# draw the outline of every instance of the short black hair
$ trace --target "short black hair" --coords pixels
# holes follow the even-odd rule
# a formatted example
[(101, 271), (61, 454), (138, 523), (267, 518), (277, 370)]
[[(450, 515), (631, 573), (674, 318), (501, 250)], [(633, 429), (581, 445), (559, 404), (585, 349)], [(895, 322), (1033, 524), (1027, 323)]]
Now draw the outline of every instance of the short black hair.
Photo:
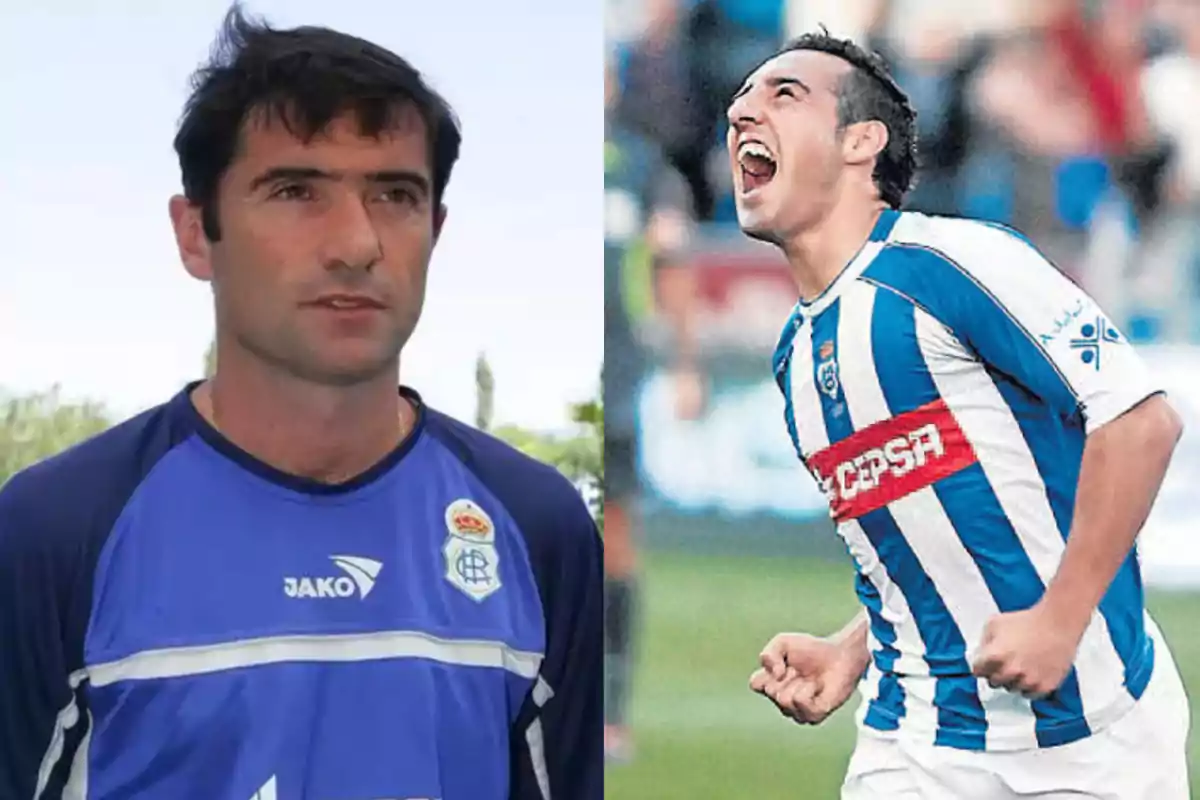
[(174, 143), (181, 169), (184, 196), (202, 209), (204, 233), (212, 242), (221, 239), (216, 202), (219, 181), (236, 156), (243, 127), (252, 114), (263, 113), (306, 142), (325, 130), (334, 119), (348, 112), (356, 116), (362, 136), (376, 137), (394, 125), (400, 112), (413, 106), (424, 119), (431, 154), (432, 192), (435, 204), (440, 203), (461, 147), (461, 130), (452, 108), (405, 59), (371, 42), (324, 27), (272, 28), (265, 21), (248, 19), (237, 2), (227, 12), (209, 58), (192, 76), (191, 89)]
[(916, 113), (907, 95), (894, 79), (882, 57), (861, 47), (852, 41), (835, 37), (823, 28), (817, 32), (806, 33), (787, 42), (776, 55), (806, 50), (828, 53), (847, 62), (853, 67), (842, 79), (837, 87), (839, 126), (843, 128), (854, 123), (872, 120), (880, 121), (888, 130), (888, 144), (878, 157), (873, 174), (873, 178), (883, 200), (893, 208), (899, 208), (913, 184), (917, 167), (917, 152)]

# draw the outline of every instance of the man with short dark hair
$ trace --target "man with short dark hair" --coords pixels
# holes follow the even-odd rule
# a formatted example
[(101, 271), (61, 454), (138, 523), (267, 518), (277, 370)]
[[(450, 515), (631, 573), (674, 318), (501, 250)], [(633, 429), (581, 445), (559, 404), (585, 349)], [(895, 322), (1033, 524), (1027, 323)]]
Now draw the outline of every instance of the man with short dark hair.
[(1182, 425), (1136, 354), (1093, 301), (1056, 270), (1019, 233), (982, 223), (898, 211), (915, 172), (913, 108), (876, 56), (822, 33), (793, 41), (749, 77), (728, 108), (728, 140), (740, 226), (750, 236), (776, 244), (788, 259), (800, 296), (773, 358), (787, 429), (798, 456), (826, 492), (833, 518), (858, 568), (857, 591), (865, 611), (835, 637), (780, 634), (767, 645), (750, 685), (797, 722), (819, 724), (862, 687), (858, 743), (841, 795), (848, 800), (1074, 797), (1187, 798), (1187, 699), (1164, 639), (1146, 612), (1134, 539), (1149, 513)]
[(319, 27), (278, 30), (248, 20), (233, 9), (211, 63), (199, 71), (176, 141), (185, 192), (169, 202), (181, 259), (190, 275), (213, 285), (217, 327), (215, 375), (188, 386), (169, 402), (12, 478), (0, 497), (0, 798), (290, 799), (295, 798), (501, 800), (603, 797), (602, 561), (600, 537), (580, 495), (558, 472), (426, 406), (415, 391), (398, 385), (399, 356), (420, 317), (429, 261), (446, 217), (442, 197), (458, 155), (461, 134), (449, 107), (405, 60), (367, 41)]

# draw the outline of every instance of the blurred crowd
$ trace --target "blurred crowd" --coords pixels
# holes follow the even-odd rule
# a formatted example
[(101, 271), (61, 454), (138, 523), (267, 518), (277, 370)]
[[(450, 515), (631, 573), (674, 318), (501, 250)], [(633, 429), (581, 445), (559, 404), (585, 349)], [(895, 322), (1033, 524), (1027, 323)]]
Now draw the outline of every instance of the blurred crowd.
[(647, 248), (680, 246), (680, 218), (694, 243), (737, 240), (724, 139), (726, 104), (745, 76), (790, 37), (821, 27), (880, 52), (918, 109), (921, 170), (906, 207), (922, 212), (988, 219), (1015, 226), (1102, 303), (1136, 341), (1200, 341), (1200, 218), (1200, 0), (994, 0), (986, 4), (951, 0), (607, 0), (606, 179), (608, 239)]

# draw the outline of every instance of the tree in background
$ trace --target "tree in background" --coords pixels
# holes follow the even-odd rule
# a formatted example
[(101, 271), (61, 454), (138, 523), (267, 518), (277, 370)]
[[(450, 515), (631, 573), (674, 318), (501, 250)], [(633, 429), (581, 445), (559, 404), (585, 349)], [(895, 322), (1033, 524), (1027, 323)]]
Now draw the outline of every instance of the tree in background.
[(604, 467), (603, 452), (604, 430), (604, 414), (602, 398), (598, 395), (594, 399), (571, 405), (571, 420), (581, 427), (581, 435), (588, 443), (588, 455), (583, 467), (587, 474), (595, 477), (599, 483), (603, 483)]
[(603, 505), (600, 501), (604, 472), (603, 449), (603, 407), (600, 391), (595, 398), (570, 406), (570, 416), (577, 429), (565, 435), (557, 435), (531, 430), (514, 425), (502, 425), (491, 431), (494, 435), (531, 457), (555, 467), (583, 492), (601, 527), (603, 526)]
[(591, 400), (573, 405), (571, 409), (572, 420), (582, 428), (581, 438), (586, 442), (585, 455), (582, 465), (584, 473), (587, 477), (590, 490), (587, 498), (600, 527), (603, 531), (604, 442), (604, 414), (602, 392), (598, 391), (596, 397)]
[(0, 485), (20, 471), (60, 452), (107, 429), (113, 424), (108, 412), (102, 404), (92, 402), (68, 403), (61, 399), (59, 387), (55, 386), (48, 391), (20, 396), (0, 396)]
[(494, 376), (485, 353), (481, 352), (477, 357), (475, 373), (476, 393), (476, 403), (475, 426), (482, 431), (487, 431), (491, 429), (494, 412)]

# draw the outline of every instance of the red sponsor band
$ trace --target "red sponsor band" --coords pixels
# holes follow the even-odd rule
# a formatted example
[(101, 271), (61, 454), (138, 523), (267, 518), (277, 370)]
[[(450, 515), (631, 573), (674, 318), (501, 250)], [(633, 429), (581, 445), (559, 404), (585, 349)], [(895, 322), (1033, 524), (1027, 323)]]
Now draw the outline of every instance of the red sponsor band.
[(807, 458), (809, 466), (829, 501), (833, 518), (837, 522), (855, 519), (924, 488), (977, 462), (977, 457), (959, 425), (943, 400), (939, 399), (924, 406), (869, 426)]

